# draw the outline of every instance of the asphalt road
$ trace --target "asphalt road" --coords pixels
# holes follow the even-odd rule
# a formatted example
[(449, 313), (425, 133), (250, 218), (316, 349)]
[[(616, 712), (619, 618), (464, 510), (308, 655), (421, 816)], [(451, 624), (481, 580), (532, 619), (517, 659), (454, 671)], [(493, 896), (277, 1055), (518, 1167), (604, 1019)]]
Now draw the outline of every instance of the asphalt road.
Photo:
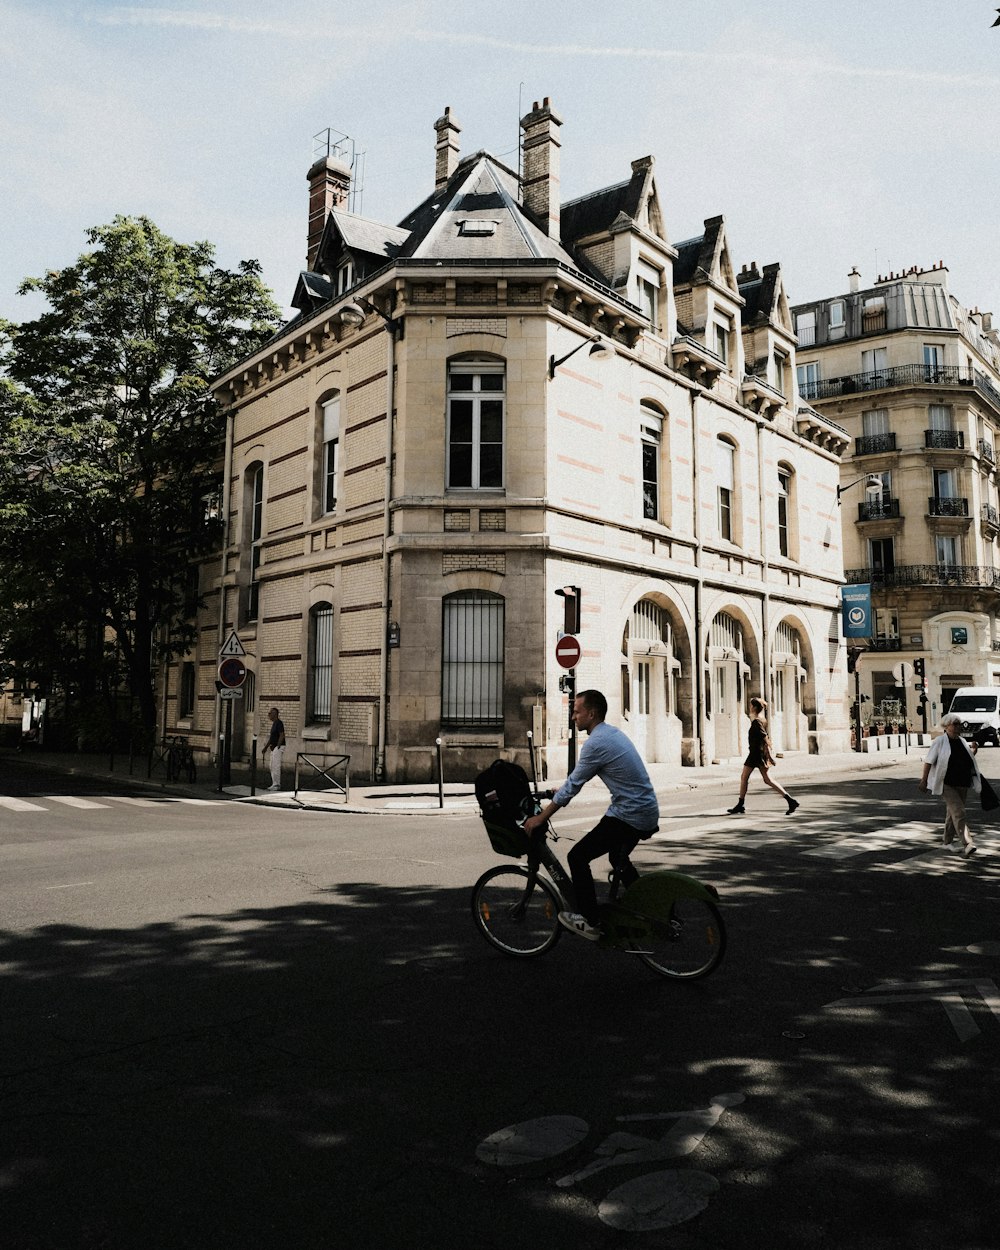
[[(496, 859), (477, 819), (283, 812), (224, 801), (178, 802), (32, 770), (0, 777), (0, 1243), (10, 1250), (128, 1250), (153, 1247), (381, 1250), (386, 1247), (737, 1250), (752, 1247), (969, 1250), (997, 1246), (998, 1049), (1000, 1045), (1000, 952), (995, 915), (1000, 837), (986, 829), (970, 863), (937, 845), (940, 805), (915, 793), (913, 760), (888, 772), (797, 787), (803, 809), (789, 820), (777, 798), (753, 789), (747, 817), (725, 816), (730, 796), (709, 790), (671, 796), (658, 837), (641, 848), (640, 867), (681, 867), (719, 886), (731, 940), (725, 965), (698, 985), (666, 984), (634, 960), (566, 935), (544, 959), (515, 963), (493, 952), (471, 928), (469, 886)], [(575, 838), (600, 808), (577, 800), (559, 826)]]

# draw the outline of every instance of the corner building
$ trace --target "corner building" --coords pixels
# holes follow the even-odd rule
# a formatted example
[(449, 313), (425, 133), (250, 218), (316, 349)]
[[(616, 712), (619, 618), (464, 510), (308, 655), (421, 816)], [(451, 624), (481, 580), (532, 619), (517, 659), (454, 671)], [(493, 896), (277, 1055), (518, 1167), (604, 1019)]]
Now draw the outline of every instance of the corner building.
[[(747, 699), (761, 691), (772, 706), (772, 737), (781, 752), (816, 752), (846, 744), (845, 661), (838, 611), (842, 564), (836, 494), (845, 431), (798, 400), (793, 325), (778, 265), (734, 270), (723, 217), (710, 218), (696, 239), (668, 241), (651, 157), (636, 160), (624, 180), (568, 203), (559, 203), (561, 119), (546, 98), (522, 119), (521, 175), (482, 150), (460, 159), (458, 122), (449, 109), (435, 124), (435, 189), (396, 227), (349, 213), (351, 169), (331, 151), (309, 170), (308, 258), (294, 297), (299, 314), (264, 349), (216, 381), (231, 414), (226, 459), (227, 536), (221, 563), (202, 572), (209, 607), (187, 669), (202, 674), (201, 694), (177, 729), (207, 735), (219, 723), (210, 681), (220, 640), (235, 628), (247, 653), (248, 689), (235, 718), (235, 756), (248, 749), (272, 705), (280, 707), (291, 750), (350, 754), (352, 776), (416, 782), (434, 779), (439, 738), (447, 780), (468, 779), (501, 754), (526, 763), (530, 731), (543, 776), (565, 774), (569, 709), (554, 651), (565, 619), (561, 587), (580, 588), (581, 618), (577, 689), (596, 685), (648, 760), (701, 766), (743, 755)], [(183, 679), (183, 663), (169, 677), (172, 703)]]
[[(846, 582), (872, 586), (872, 633), (857, 664), (864, 719), (877, 720), (882, 704), (902, 698), (891, 670), (902, 661), (924, 660), (928, 729), (944, 714), (957, 687), (1000, 685), (1000, 598), (997, 439), (1000, 426), (1000, 340), (990, 314), (963, 306), (948, 288), (948, 270), (941, 264), (878, 277), (874, 286), (864, 287), (855, 269), (846, 292), (794, 308), (798, 338), (798, 390), (817, 409), (846, 428), (852, 440), (842, 463), (842, 514)], [(907, 692), (909, 719), (923, 724), (916, 695)]]

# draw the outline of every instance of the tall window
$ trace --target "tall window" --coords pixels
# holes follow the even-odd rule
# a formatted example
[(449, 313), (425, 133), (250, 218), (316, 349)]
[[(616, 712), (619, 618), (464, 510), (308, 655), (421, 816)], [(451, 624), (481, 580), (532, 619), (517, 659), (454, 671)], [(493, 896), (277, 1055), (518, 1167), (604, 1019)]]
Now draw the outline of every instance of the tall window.
[(785, 354), (776, 351), (774, 354), (774, 383), (775, 387), (781, 394), (787, 398), (787, 390), (788, 358)]
[(845, 329), (845, 305), (843, 300), (831, 302), (828, 307), (829, 317), (829, 330), (831, 338), (843, 336)]
[(715, 462), (717, 489), (717, 519), (720, 538), (729, 541), (735, 541), (734, 535), (735, 447), (720, 437), (715, 444)]
[(729, 344), (732, 327), (730, 319), (717, 315), (714, 325), (714, 350), (724, 363), (728, 364), (730, 355)]
[(354, 285), (354, 266), (352, 261), (348, 260), (339, 266), (337, 272), (337, 288), (338, 294), (342, 294)]
[(259, 586), (258, 575), (262, 554), (263, 514), (264, 494), (264, 465), (255, 465), (250, 472), (250, 479), (247, 494), (248, 524), (248, 535), (250, 547), (250, 571), (247, 616), (250, 620), (257, 620), (259, 608)]
[(862, 430), (864, 438), (889, 435), (889, 410), (884, 408), (863, 411), (862, 416)]
[(789, 557), (790, 552), (789, 529), (789, 515), (792, 480), (791, 470), (781, 465), (778, 470), (777, 476), (778, 490), (777, 494), (778, 514), (778, 540), (780, 554), (784, 557)]
[(923, 344), (923, 360), (925, 381), (935, 381), (939, 379), (943, 364), (943, 347), (933, 344)]
[(181, 667), (178, 709), (178, 719), (190, 719), (194, 715), (196, 695), (196, 670), (193, 662), (184, 662)]
[(935, 551), (936, 563), (940, 566), (957, 566), (961, 562), (958, 537), (940, 534), (935, 536)]
[(949, 405), (929, 405), (929, 412), (930, 430), (937, 432), (953, 432), (953, 412)]
[(800, 395), (806, 401), (817, 398), (819, 392), (820, 370), (818, 362), (810, 362), (798, 365), (796, 368), (798, 387)]
[(659, 332), (660, 327), (659, 308), (659, 302), (661, 279), (659, 272), (647, 264), (637, 262), (637, 302), (650, 324), (650, 329), (654, 334)]
[(321, 724), (329, 723), (331, 718), (332, 679), (333, 671), (333, 606), (328, 603), (320, 603), (311, 608), (310, 619), (308, 692), (308, 714), (310, 722)]
[(894, 571), (894, 546), (892, 537), (869, 539), (869, 567), (874, 572), (886, 574)]
[(323, 499), (323, 512), (328, 513), (336, 512), (338, 497), (338, 479), (340, 459), (340, 394), (337, 392), (322, 405), (323, 419), (322, 495)]
[(501, 727), (503, 723), (505, 604), (503, 597), (490, 592), (475, 590), (451, 594), (443, 599), (441, 724), (453, 727)]
[(503, 450), (505, 407), (505, 365), (501, 362), (458, 361), (450, 363), (448, 377), (448, 450), (447, 483), (451, 489), (491, 489), (503, 486)]
[(870, 384), (880, 387), (887, 384), (888, 357), (886, 348), (876, 348), (862, 351), (862, 373), (873, 375)]
[(641, 411), (642, 479), (643, 483), (643, 518), (649, 520), (660, 520), (660, 469), (662, 426), (662, 417), (650, 405), (642, 404)]
[(874, 608), (875, 624), (875, 636), (879, 639), (895, 639), (899, 638), (898, 617), (897, 608)]
[(796, 314), (796, 332), (800, 347), (814, 345), (816, 340), (816, 316), (814, 311)]

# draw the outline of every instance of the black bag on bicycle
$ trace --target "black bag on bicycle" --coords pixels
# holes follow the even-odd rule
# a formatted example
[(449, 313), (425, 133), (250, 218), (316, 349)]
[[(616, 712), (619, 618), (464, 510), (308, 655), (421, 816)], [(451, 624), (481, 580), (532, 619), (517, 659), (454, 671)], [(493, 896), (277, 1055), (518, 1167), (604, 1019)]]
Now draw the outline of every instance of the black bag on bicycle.
[(519, 858), (527, 855), (530, 840), (518, 824), (539, 810), (533, 795), (527, 773), (518, 765), (499, 758), (475, 779), (475, 791), (485, 826), (493, 848), (498, 854)]

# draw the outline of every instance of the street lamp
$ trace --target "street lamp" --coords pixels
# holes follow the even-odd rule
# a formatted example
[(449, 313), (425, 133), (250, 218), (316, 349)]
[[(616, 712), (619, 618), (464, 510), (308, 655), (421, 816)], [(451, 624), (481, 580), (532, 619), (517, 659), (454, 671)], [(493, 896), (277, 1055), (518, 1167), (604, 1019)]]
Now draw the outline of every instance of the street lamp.
[(586, 346), (590, 345), (589, 358), (595, 360), (603, 360), (608, 359), (614, 354), (613, 348), (602, 340), (599, 335), (595, 335), (579, 344), (569, 352), (557, 359), (554, 355), (549, 355), (548, 376), (550, 380), (554, 378), (556, 369), (571, 357)]
[(882, 478), (876, 474), (866, 474), (845, 486), (837, 485), (837, 499), (838, 505), (844, 493), (864, 481), (866, 494), (876, 502), (880, 501), (883, 491)]

